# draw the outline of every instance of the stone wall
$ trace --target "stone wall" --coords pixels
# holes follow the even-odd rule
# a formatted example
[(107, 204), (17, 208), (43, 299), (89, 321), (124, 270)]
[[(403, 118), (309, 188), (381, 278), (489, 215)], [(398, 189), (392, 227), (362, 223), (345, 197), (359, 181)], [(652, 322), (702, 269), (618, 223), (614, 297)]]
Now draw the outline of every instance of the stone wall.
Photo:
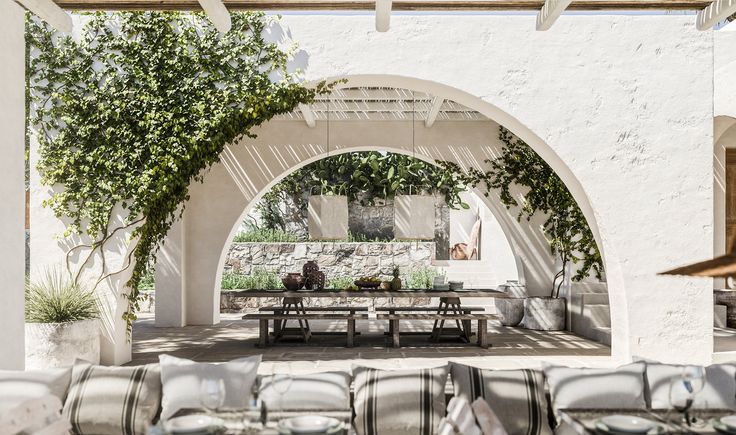
[(338, 277), (382, 276), (387, 277), (391, 276), (394, 267), (400, 267), (402, 275), (412, 270), (431, 265), (435, 256), (435, 242), (348, 243), (344, 242), (301, 242), (297, 243), (233, 243), (226, 258), (225, 271), (249, 275), (253, 269), (258, 267), (276, 272), (281, 275), (291, 272), (300, 272), (304, 263), (310, 259), (317, 262), (321, 270), (325, 272), (327, 280)]

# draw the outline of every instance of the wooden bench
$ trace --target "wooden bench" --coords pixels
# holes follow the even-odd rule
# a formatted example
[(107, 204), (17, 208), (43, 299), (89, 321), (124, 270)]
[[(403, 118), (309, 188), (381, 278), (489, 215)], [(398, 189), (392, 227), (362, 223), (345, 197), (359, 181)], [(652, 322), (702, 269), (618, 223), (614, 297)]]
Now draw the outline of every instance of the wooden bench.
[(397, 348), (400, 347), (400, 320), (442, 320), (468, 322), (477, 321), (477, 343), (479, 347), (486, 348), (491, 347), (488, 341), (487, 326), (488, 320), (498, 320), (499, 316), (491, 314), (471, 314), (473, 313), (461, 314), (427, 313), (402, 313), (398, 314), (377, 314), (376, 320), (388, 320), (390, 326), (392, 346)]
[[(470, 329), (471, 331), (471, 321), (467, 320), (455, 320), (457, 328), (444, 328), (446, 316), (454, 314), (468, 314), (476, 312), (482, 313), (485, 311), (485, 307), (469, 306), (461, 306), (459, 302), (453, 307), (444, 306), (434, 307), (429, 306), (413, 307), (402, 307), (398, 306), (382, 307), (376, 307), (376, 312), (387, 312), (391, 314), (407, 312), (411, 313), (422, 312), (430, 312), (444, 315), (441, 320), (435, 320), (432, 328), (432, 332), (430, 338), (435, 341), (439, 341), (443, 335), (448, 335), (453, 333), (458, 334), (464, 341), (469, 342), (471, 338)], [(393, 335), (392, 327), (390, 323), (389, 328), (388, 335)]]
[[(259, 320), (259, 347), (266, 347), (269, 342), (269, 332), (268, 321), (274, 321), (274, 326), (278, 321), (295, 320), (347, 320), (346, 347), (354, 347), (355, 329), (355, 320), (359, 320), (368, 319), (367, 314), (347, 313), (304, 313), (286, 314), (275, 312), (271, 314), (261, 313), (253, 313), (245, 314), (242, 318), (245, 320)], [(305, 342), (307, 340), (305, 334)]]

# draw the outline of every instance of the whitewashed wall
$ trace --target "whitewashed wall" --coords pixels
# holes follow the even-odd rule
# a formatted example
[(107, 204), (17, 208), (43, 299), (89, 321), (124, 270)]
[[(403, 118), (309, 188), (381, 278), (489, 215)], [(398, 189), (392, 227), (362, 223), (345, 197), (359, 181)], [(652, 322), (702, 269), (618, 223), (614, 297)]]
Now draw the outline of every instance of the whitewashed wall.
[[(533, 16), (394, 15), (390, 33), (375, 33), (372, 16), (290, 15), (283, 17), (283, 30), (302, 46), (295, 65), (304, 69), (306, 80), (350, 76), (354, 85), (396, 86), (434, 93), (460, 102), (503, 124), (531, 145), (556, 169), (581, 204), (604, 251), (611, 302), (613, 356), (620, 361), (635, 355), (671, 361), (707, 362), (712, 356), (712, 305), (710, 280), (656, 276), (658, 271), (711, 256), (713, 249), (713, 79), (713, 34), (695, 30), (692, 16), (565, 16), (548, 32), (535, 32)], [(193, 186), (182, 236), (184, 251), (176, 261), (186, 276), (175, 285), (186, 298), (184, 313), (187, 323), (205, 323), (219, 320), (213, 296), (208, 290), (217, 284), (217, 277), (201, 272), (219, 269), (228, 237), (218, 233), (224, 225), (235, 231), (239, 215), (228, 223), (212, 218), (229, 214), (232, 207), (245, 205), (278, 175), (324, 154), (319, 134), (304, 128), (296, 138), (293, 131), (274, 132), (272, 143), (300, 143), (288, 148), (255, 141), (229, 147), (221, 165), (214, 166), (203, 185)], [(430, 158), (469, 148), (428, 146), (418, 152)], [(208, 191), (207, 183), (230, 185), (241, 199), (233, 204), (231, 194)], [(482, 161), (484, 147), (459, 157), (466, 162)], [(54, 227), (50, 217), (39, 213), (33, 227)], [(548, 266), (541, 250), (527, 258), (538, 263), (538, 271)], [(240, 171), (245, 161), (259, 163), (263, 172)], [(354, 137), (378, 126), (350, 125)], [(59, 253), (59, 247), (37, 245), (31, 249)], [(220, 247), (202, 246), (214, 237)], [(405, 144), (392, 143), (388, 148), (401, 149)], [(50, 261), (53, 254), (35, 257)], [(525, 246), (515, 245), (517, 256)], [(500, 218), (501, 225), (512, 225)], [(516, 235), (525, 237), (523, 228)]]

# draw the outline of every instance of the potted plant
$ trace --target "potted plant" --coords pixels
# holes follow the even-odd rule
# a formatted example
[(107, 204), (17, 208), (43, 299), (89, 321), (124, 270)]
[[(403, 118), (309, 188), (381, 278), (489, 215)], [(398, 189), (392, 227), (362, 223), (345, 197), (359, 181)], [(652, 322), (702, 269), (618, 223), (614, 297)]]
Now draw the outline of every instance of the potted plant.
[(100, 327), (99, 322), (100, 312), (97, 299), (94, 293), (78, 283), (73, 282), (59, 267), (46, 270), (37, 280), (27, 282), (25, 294), (25, 341), (26, 369), (37, 369), (72, 365), (77, 358), (99, 364), (100, 354)]

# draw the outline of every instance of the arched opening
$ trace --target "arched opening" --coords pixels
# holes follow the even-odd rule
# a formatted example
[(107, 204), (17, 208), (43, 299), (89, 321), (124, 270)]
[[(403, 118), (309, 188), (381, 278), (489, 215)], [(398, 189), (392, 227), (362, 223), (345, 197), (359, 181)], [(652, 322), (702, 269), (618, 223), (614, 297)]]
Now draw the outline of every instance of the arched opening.
[[(342, 152), (375, 150), (414, 155), (428, 162), (443, 160), (454, 162), (462, 168), (480, 168), (498, 153), (498, 129), (501, 124), (523, 140), (553, 168), (566, 185), (582, 209), (599, 246), (601, 239), (589, 202), (580, 184), (569, 169), (549, 146), (520, 122), (487, 102), (458, 90), (432, 82), (395, 76), (350, 76), (340, 89), (368, 88), (395, 89), (428, 95), (435, 101), (449, 101), (478, 116), (470, 120), (442, 119), (430, 126), (422, 119), (412, 129), (413, 121), (399, 115), (393, 119), (354, 120), (331, 120), (329, 150), (326, 139), (327, 122), (318, 116), (309, 123), (303, 113), (296, 112), (288, 118), (275, 119), (260, 128), (257, 139), (247, 139), (226, 148), (221, 162), (206, 175), (204, 184), (192, 186), (192, 196), (185, 213), (182, 227), (185, 249), (181, 261), (185, 272), (182, 314), (185, 324), (211, 324), (219, 321), (220, 287), (223, 265), (230, 245), (244, 216), (252, 205), (273, 185), (293, 171), (328, 155)], [(502, 228), (514, 252), (515, 260), (532, 295), (547, 294), (556, 265), (540, 227), (541, 220), (518, 221), (514, 212), (508, 210), (492, 197), (483, 200)], [(624, 309), (614, 303), (623, 301), (623, 294), (611, 298), (611, 307), (605, 294), (604, 308), (607, 325), (603, 327), (609, 335), (613, 329), (625, 337)], [(609, 283), (617, 271), (608, 269), (607, 276)], [(583, 308), (570, 303), (571, 314)]]

